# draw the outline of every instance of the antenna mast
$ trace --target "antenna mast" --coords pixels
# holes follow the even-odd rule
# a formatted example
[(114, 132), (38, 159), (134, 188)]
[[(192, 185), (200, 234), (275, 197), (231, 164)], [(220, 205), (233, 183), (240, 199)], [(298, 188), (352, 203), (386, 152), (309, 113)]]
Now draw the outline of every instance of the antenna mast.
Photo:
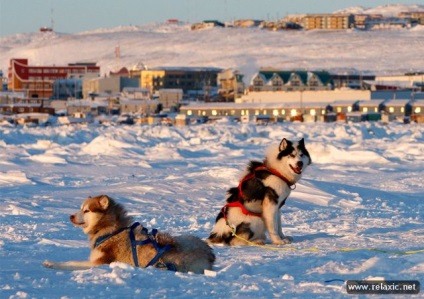
[(53, 32), (54, 30), (54, 24), (53, 11), (53, 7), (51, 10), (51, 28)]

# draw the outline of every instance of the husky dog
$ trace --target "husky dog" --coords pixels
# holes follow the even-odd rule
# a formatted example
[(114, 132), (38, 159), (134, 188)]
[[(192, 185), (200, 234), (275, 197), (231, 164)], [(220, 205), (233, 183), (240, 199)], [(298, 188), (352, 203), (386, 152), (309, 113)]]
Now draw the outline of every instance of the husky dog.
[(44, 262), (44, 267), (62, 270), (81, 270), (114, 262), (121, 262), (140, 267), (154, 266), (158, 268), (183, 272), (191, 272), (203, 274), (205, 269), (211, 270), (216, 257), (209, 245), (198, 237), (187, 235), (174, 237), (168, 234), (154, 230), (150, 233), (137, 222), (132, 225), (132, 219), (122, 206), (106, 195), (101, 195), (94, 197), (89, 197), (82, 205), (80, 211), (70, 216), (70, 221), (76, 226), (82, 228), (83, 232), (88, 235), (91, 245), (90, 259), (86, 261), (52, 262), (48, 261)]
[(286, 201), (291, 191), (300, 178), (307, 166), (311, 164), (311, 158), (305, 146), (303, 137), (299, 142), (292, 142), (284, 138), (279, 144), (269, 148), (263, 162), (251, 160), (247, 168), (247, 174), (239, 181), (239, 186), (228, 190), (227, 204), (221, 210), (216, 219), (216, 223), (208, 239), (208, 243), (220, 243), (230, 245), (264, 244), (266, 239), (265, 232), (268, 231), (272, 244), (281, 245), (291, 243), (292, 238), (284, 235), (281, 226), (281, 217), (279, 211)]

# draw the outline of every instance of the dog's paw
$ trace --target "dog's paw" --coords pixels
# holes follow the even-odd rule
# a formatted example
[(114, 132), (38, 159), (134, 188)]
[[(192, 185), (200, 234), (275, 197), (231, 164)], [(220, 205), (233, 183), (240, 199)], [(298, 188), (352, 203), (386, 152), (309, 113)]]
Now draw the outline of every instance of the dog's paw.
[(265, 245), (265, 240), (261, 239), (257, 240), (252, 241), (252, 243), (254, 243), (256, 245)]
[(49, 268), (53, 268), (55, 263), (53, 262), (48, 261), (44, 261), (43, 264), (44, 267)]
[(276, 245), (283, 245), (290, 244), (292, 242), (293, 238), (289, 237), (285, 237), (279, 240), (272, 240), (272, 243)]
[(281, 239), (285, 239), (290, 243), (294, 242), (293, 241), (293, 237), (289, 236), (285, 236)]

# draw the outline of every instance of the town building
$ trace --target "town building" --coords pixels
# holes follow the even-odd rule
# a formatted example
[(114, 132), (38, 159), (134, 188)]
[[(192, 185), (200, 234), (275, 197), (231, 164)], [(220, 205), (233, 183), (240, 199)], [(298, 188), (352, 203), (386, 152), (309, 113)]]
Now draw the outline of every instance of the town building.
[(324, 120), (324, 115), (332, 111), (330, 104), (326, 103), (307, 103), (303, 106), (296, 102), (274, 103), (243, 103), (239, 104), (233, 103), (194, 103), (192, 102), (187, 105), (180, 107), (180, 113), (189, 117), (205, 117), (210, 119), (224, 117), (231, 117), (240, 120), (257, 120), (264, 118), (271, 120), (278, 121), (306, 120), (309, 121)]
[(67, 102), (67, 115), (71, 116), (75, 116), (78, 115), (83, 118), (89, 116), (97, 116), (101, 114), (107, 114), (108, 112), (108, 102), (106, 101), (79, 100), (78, 100), (72, 100)]
[(182, 89), (160, 89), (158, 92), (158, 99), (159, 103), (162, 108), (171, 109), (177, 110), (183, 98), (183, 93)]
[(3, 72), (4, 71), (0, 70), (0, 91), (3, 91)]
[(56, 100), (66, 100), (69, 98), (81, 99), (82, 97), (82, 79), (72, 78), (74, 79), (63, 79), (55, 80), (53, 83), (53, 93), (51, 97), (51, 99)]
[(161, 89), (182, 89), (185, 95), (192, 92), (201, 94), (208, 99), (211, 95), (213, 90), (217, 90), (218, 83), (217, 76), (222, 70), (221, 68), (207, 67), (157, 67), (152, 69), (141, 70), (141, 78), (140, 87), (150, 89), (152, 93)]
[(120, 109), (121, 115), (125, 114), (138, 115), (143, 115), (145, 116), (153, 114), (158, 113), (158, 106), (159, 102), (156, 100), (141, 100), (125, 99), (121, 99), (120, 102)]
[(234, 20), (231, 25), (234, 27), (248, 28), (255, 27), (259, 27), (263, 22), (262, 20), (248, 19), (237, 19), (239, 20)]
[(363, 113), (380, 113), (382, 102), (383, 104), (384, 100), (376, 100), (368, 101), (370, 100), (364, 101), (365, 100), (361, 100), (357, 102), (356, 101), (354, 110), (359, 111)]
[(307, 14), (291, 14), (293, 15), (288, 15), (282, 19), (283, 22), (287, 22), (296, 24), (302, 27), (304, 27), (304, 19), (306, 15)]
[(383, 116), (386, 116), (387, 121), (392, 121), (398, 119), (403, 119), (407, 113), (409, 116), (412, 112), (411, 107), (409, 104), (411, 100), (407, 99), (398, 99), (396, 100), (385, 100), (380, 106), (380, 110), (383, 114)]
[(370, 83), (376, 86), (376, 87), (381, 86), (392, 86), (392, 89), (404, 89), (419, 90), (424, 91), (424, 72), (409, 72), (411, 73), (406, 73), (402, 75), (396, 75), (376, 76), (374, 81)]
[(234, 102), (235, 98), (239, 98), (244, 93), (245, 89), (245, 85), (243, 81), (243, 75), (236, 70), (232, 69), (226, 69), (218, 74), (217, 80), (218, 80), (219, 89), (218, 94), (222, 97), (223, 101), (230, 102)]
[(337, 30), (353, 28), (354, 24), (354, 14), (307, 14), (304, 18), (303, 24), (305, 30), (323, 29), (332, 30)]
[(45, 99), (39, 98), (27, 98), (25, 92), (11, 92), (5, 91), (0, 93), (0, 114), (10, 114), (33, 113), (41, 113), (54, 114), (55, 110), (49, 106), (50, 101)]
[(275, 69), (261, 69), (258, 73), (254, 75), (249, 86), (249, 90), (257, 92), (266, 91), (306, 91), (311, 90), (315, 91), (324, 90), (329, 90), (333, 89), (331, 79), (331, 75), (325, 71), (283, 71)]
[(374, 81), (375, 79), (375, 75), (352, 74), (331, 74), (331, 80), (335, 89), (345, 88), (356, 89), (367, 89), (367, 86), (363, 83), (367, 80), (368, 81)]
[(109, 74), (110, 77), (116, 76), (119, 77), (130, 77), (130, 73), (128, 69), (125, 67), (123, 67), (117, 71), (110, 71)]
[(371, 91), (367, 90), (358, 90), (342, 89), (340, 90), (305, 91), (293, 91), (259, 92), (250, 92), (235, 100), (236, 103), (272, 103), (295, 102), (326, 102), (359, 100), (371, 100)]
[(129, 99), (138, 100), (149, 100), (151, 99), (150, 90), (146, 88), (134, 87), (124, 87), (122, 91), (123, 98), (124, 97)]
[(117, 76), (108, 77), (96, 78), (89, 80), (83, 80), (83, 98), (88, 98), (90, 94), (94, 93), (95, 94), (100, 94), (104, 93), (111, 94), (119, 93), (126, 87), (139, 87), (139, 83), (138, 79), (134, 78), (121, 77)]
[(219, 21), (215, 20), (205, 20), (201, 22), (191, 25), (191, 30), (197, 30), (209, 28), (218, 27), (225, 27), (225, 24)]
[(400, 18), (407, 18), (412, 20), (419, 21), (421, 25), (422, 24), (424, 24), (420, 21), (424, 19), (424, 11), (412, 11), (408, 12), (401, 12), (399, 15)]
[(8, 70), (8, 90), (18, 92), (26, 92), (28, 98), (49, 98), (53, 96), (53, 84), (55, 80), (76, 78), (78, 79), (98, 77), (100, 73), (100, 67), (95, 65), (97, 63), (72, 63), (65, 66), (30, 66), (28, 63), (28, 59), (18, 59), (14, 58), (10, 60), (10, 64)]

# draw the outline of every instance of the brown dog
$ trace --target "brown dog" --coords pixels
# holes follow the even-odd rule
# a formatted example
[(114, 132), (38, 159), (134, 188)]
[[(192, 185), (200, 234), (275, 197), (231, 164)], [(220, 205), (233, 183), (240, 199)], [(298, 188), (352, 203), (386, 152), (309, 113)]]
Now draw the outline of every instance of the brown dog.
[(132, 225), (132, 219), (122, 206), (106, 195), (101, 195), (94, 197), (89, 197), (82, 205), (80, 211), (70, 216), (71, 222), (76, 226), (81, 227), (84, 233), (88, 235), (91, 242), (91, 252), (89, 261), (72, 261), (59, 263), (47, 261), (43, 263), (45, 267), (62, 270), (81, 270), (114, 262), (122, 262), (141, 267), (153, 266), (158, 268), (184, 272), (191, 272), (203, 274), (205, 270), (211, 270), (215, 259), (212, 249), (202, 240), (194, 236), (172, 236), (166, 233), (153, 231), (151, 235), (138, 222)]

